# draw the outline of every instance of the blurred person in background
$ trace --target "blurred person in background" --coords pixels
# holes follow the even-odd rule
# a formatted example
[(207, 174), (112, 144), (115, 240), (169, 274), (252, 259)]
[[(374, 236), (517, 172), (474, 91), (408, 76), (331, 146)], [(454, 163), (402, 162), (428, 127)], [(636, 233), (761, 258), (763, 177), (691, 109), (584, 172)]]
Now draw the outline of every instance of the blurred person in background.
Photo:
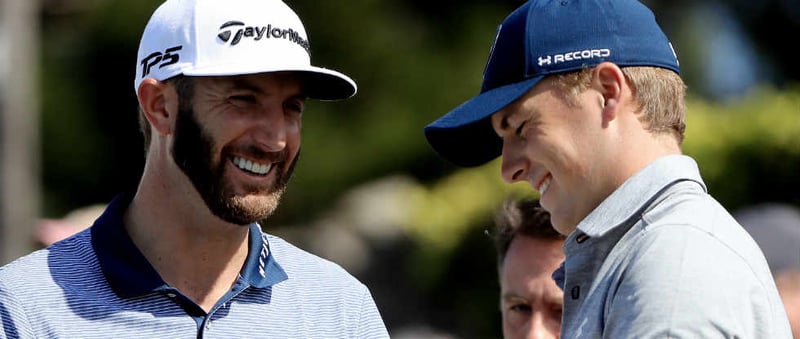
[(521, 199), (507, 199), (497, 213), (495, 219), (494, 241), (498, 257), (498, 267), (500, 287), (500, 305), (502, 317), (504, 339), (547, 338), (559, 338), (560, 332), (563, 300), (563, 292), (556, 284), (552, 276), (564, 260), (563, 247), (565, 236), (557, 232), (551, 225), (548, 212), (541, 207), (537, 199), (525, 198)]
[(791, 338), (787, 316), (762, 251), (725, 208), (709, 195), (694, 159), (681, 153), (685, 127), (685, 90), (676, 53), (649, 8), (635, 0), (528, 0), (501, 23), (489, 53), (480, 93), (425, 127), (425, 138), (438, 154), (459, 166), (478, 166), (502, 155), (501, 174), (507, 183), (526, 182), (540, 193), (540, 204), (549, 212), (554, 229), (569, 237), (565, 240), (565, 264), (553, 275), (564, 292), (561, 335), (567, 338), (733, 337), (746, 338)]
[(61, 218), (47, 218), (39, 220), (34, 230), (33, 237), (34, 245), (41, 248), (49, 246), (57, 242), (65, 239), (89, 227), (103, 212), (107, 206), (106, 204), (97, 204), (79, 208), (68, 213)]
[(784, 203), (762, 203), (757, 205), (749, 206), (735, 211), (734, 216), (753, 237), (764, 252), (788, 315), (794, 338), (800, 339), (800, 208)]
[(310, 43), (297, 14), (281, 0), (230, 0), (226, 1), (166, 0), (156, 9), (146, 26), (139, 46), (134, 85), (140, 107), (140, 121), (145, 140), (146, 164), (137, 190), (117, 195), (90, 228), (0, 268), (0, 338), (388, 338), (388, 333), (368, 288), (340, 266), (294, 246), (280, 238), (263, 232), (257, 221), (267, 220), (277, 207), (299, 156), (302, 118), (307, 99), (330, 100), (346, 99), (357, 93), (354, 81), (342, 73), (310, 65)]

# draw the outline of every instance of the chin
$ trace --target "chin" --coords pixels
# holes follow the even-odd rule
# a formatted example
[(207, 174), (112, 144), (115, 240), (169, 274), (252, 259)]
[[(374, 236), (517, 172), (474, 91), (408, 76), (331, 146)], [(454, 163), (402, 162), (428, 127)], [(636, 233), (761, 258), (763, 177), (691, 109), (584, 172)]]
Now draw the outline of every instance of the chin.
[(252, 194), (231, 198), (231, 205), (235, 206), (235, 209), (247, 219), (254, 221), (265, 219), (273, 214), (278, 207), (281, 195), (278, 193), (270, 193), (268, 194)]
[(573, 232), (577, 228), (577, 223), (570, 221), (564, 219), (551, 212), (551, 223), (554, 229), (559, 233), (565, 236), (567, 236)]

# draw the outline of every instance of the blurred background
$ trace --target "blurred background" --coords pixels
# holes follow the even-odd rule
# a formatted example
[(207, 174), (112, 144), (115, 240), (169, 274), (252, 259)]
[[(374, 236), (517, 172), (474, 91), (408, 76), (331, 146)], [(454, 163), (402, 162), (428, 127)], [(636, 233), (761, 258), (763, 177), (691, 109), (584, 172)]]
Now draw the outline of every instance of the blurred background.
[[(498, 25), (523, 0), (349, 0), (345, 1), (285, 0), (303, 18), (312, 48), (312, 62), (352, 75), (359, 85), (358, 96), (343, 102), (310, 102), (304, 117), (303, 155), (277, 215), (262, 223), (264, 229), (345, 267), (370, 287), (393, 338), (499, 338), (501, 333), (494, 248), (486, 231), (492, 229), (493, 212), (507, 196), (533, 194), (525, 184), (507, 185), (500, 180), (498, 161), (473, 169), (458, 169), (438, 158), (424, 140), (421, 128), (478, 92), (484, 65)], [(148, 18), (161, 0), (0, 0), (0, 194), (0, 257), (2, 264), (87, 226), (117, 193), (136, 187), (144, 159), (133, 84), (138, 40)], [(711, 193), (731, 211), (770, 201), (800, 207), (800, 68), (795, 49), (800, 28), (800, 2), (793, 0), (648, 0), (649, 5), (674, 44), (690, 94), (684, 152), (696, 158)]]

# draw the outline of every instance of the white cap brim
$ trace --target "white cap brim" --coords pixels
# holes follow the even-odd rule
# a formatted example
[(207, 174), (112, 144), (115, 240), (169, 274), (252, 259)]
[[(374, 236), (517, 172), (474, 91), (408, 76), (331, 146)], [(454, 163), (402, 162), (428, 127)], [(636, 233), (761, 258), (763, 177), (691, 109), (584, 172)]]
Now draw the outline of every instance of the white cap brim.
[(245, 66), (239, 69), (230, 65), (218, 65), (213, 67), (198, 68), (182, 72), (183, 75), (190, 76), (227, 76), (279, 72), (297, 72), (302, 74), (303, 87), (306, 95), (311, 99), (322, 100), (338, 100), (350, 98), (357, 93), (357, 85), (351, 78), (339, 72), (329, 69), (313, 66), (286, 67), (254, 70), (252, 67)]

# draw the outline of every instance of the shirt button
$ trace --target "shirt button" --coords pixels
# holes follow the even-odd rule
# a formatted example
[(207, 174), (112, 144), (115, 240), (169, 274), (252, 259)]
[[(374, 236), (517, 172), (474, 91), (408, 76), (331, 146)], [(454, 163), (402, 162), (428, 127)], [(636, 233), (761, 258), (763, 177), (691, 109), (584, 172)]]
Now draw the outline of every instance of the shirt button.
[(580, 286), (574, 286), (571, 290), (571, 298), (574, 300), (576, 300), (580, 298)]
[(167, 293), (167, 296), (170, 298), (175, 298), (176, 296), (176, 294), (172, 293)]

